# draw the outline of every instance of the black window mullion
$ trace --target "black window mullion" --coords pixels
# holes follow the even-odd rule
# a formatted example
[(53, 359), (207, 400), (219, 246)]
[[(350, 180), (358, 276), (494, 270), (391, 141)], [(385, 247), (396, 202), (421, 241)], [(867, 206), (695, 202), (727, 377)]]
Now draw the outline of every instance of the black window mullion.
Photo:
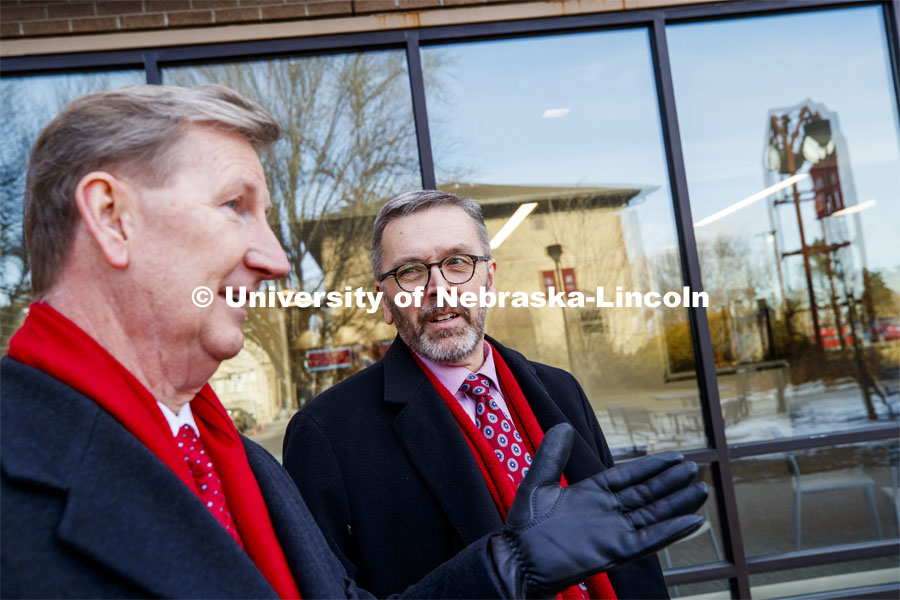
[(748, 559), (748, 568), (750, 573), (756, 574), (828, 564), (898, 555), (900, 551), (897, 538), (893, 538), (818, 548), (768, 555), (755, 556)]
[(712, 463), (717, 461), (719, 457), (718, 453), (714, 450), (706, 448), (702, 449), (698, 449), (680, 450), (686, 459), (699, 463)]
[(896, 423), (872, 426), (848, 431), (838, 431), (827, 434), (812, 434), (788, 438), (769, 440), (764, 440), (731, 445), (729, 449), (729, 455), (731, 459), (738, 459), (769, 454), (843, 445), (894, 440), (898, 437), (898, 431)]
[(703, 582), (726, 579), (730, 579), (736, 577), (736, 570), (733, 564), (726, 562), (719, 562), (715, 563), (710, 563), (697, 566), (682, 567), (666, 570), (664, 573), (665, 581), (667, 586), (672, 586)]
[(151, 50), (143, 53), (143, 61), (147, 84), (158, 85), (161, 83), (161, 75), (157, 59), (158, 57), (157, 52)]
[[(713, 350), (707, 314), (703, 307), (688, 309), (701, 405), (709, 446), (716, 452), (717, 460), (711, 465), (715, 496), (722, 529), (723, 544), (726, 558), (735, 565), (735, 575), (729, 579), (732, 596), (736, 598), (750, 598), (749, 578), (738, 517), (738, 512), (718, 391)], [(651, 24), (651, 45), (664, 142), (684, 279), (686, 285), (696, 292), (702, 291), (702, 285), (698, 253), (693, 228), (684, 161), (676, 110), (672, 75), (667, 45), (664, 18), (658, 14)]]
[(892, 76), (894, 87), (895, 98), (897, 101), (898, 115), (900, 115), (900, 3), (895, 1), (885, 3), (885, 12), (884, 16), (887, 33), (887, 44), (890, 57)]
[(422, 189), (436, 189), (436, 183), (426, 106), (425, 91), (419, 43), (419, 36), (417, 31), (408, 31), (406, 38), (406, 50), (411, 88), (413, 110), (422, 184)]

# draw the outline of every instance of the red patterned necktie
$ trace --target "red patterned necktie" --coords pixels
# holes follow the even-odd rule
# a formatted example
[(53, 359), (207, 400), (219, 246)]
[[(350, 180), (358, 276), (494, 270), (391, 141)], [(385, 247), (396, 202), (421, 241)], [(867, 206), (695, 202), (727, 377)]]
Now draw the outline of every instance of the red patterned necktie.
[[(469, 374), (460, 389), (476, 401), (476, 411), (475, 426), (481, 431), (500, 462), (504, 464), (508, 475), (517, 488), (520, 485), (532, 464), (532, 459), (512, 421), (504, 415), (498, 403), (489, 393), (490, 383), (488, 377), (480, 374)], [(577, 588), (573, 587), (562, 592), (561, 597), (566, 600), (589, 599), (586, 585), (582, 582)]]
[(241, 548), (245, 549), (226, 503), (220, 479), (216, 473), (212, 460), (202, 440), (188, 424), (182, 426), (176, 441), (178, 448), (187, 463), (199, 491), (199, 497), (207, 508), (238, 544)]
[(522, 481), (532, 462), (532, 457), (526, 450), (524, 443), (513, 422), (504, 415), (499, 405), (489, 393), (489, 379), (481, 374), (469, 374), (460, 389), (476, 401), (476, 413), (475, 426), (481, 431), (500, 462), (505, 466), (507, 474), (517, 487)]

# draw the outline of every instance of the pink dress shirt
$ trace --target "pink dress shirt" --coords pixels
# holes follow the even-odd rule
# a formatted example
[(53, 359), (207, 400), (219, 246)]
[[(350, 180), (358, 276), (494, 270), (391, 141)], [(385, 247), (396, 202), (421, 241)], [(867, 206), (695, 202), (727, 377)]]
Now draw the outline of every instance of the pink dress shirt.
[[(475, 400), (460, 389), (466, 377), (473, 372), (463, 366), (455, 366), (438, 363), (416, 353), (418, 357), (457, 400), (474, 424), (475, 420)], [(489, 379), (490, 383), (489, 392), (493, 399), (497, 401), (504, 415), (509, 419), (510, 417), (508, 408), (500, 388), (493, 355), (493, 351), (486, 340), (483, 345), (484, 349), (484, 362), (478, 372)]]

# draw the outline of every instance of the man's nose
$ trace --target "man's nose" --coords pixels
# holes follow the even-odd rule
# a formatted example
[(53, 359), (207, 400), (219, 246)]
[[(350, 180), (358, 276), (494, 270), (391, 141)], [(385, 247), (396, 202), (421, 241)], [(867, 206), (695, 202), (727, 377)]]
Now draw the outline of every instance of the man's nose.
[(440, 288), (448, 289), (452, 286), (445, 278), (438, 265), (431, 266), (431, 269), (429, 283), (426, 292), (426, 296), (437, 296), (438, 290)]
[(282, 247), (267, 223), (261, 226), (254, 235), (254, 241), (245, 258), (245, 262), (248, 267), (261, 273), (263, 279), (279, 279), (288, 275), (290, 271), (290, 264)]

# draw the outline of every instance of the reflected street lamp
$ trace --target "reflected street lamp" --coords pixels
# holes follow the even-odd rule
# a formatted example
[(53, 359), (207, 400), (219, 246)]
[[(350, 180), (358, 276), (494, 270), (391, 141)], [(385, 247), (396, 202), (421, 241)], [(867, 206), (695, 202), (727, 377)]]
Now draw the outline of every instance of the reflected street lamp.
[[(561, 274), (560, 259), (563, 252), (561, 244), (554, 244), (546, 247), (546, 251), (549, 257), (554, 261), (557, 281), (559, 286), (557, 290), (566, 291), (562, 285), (563, 279)], [(569, 362), (570, 369), (574, 370), (574, 362), (572, 358), (572, 354), (567, 315), (565, 307), (562, 307), (563, 313), (564, 331)]]

